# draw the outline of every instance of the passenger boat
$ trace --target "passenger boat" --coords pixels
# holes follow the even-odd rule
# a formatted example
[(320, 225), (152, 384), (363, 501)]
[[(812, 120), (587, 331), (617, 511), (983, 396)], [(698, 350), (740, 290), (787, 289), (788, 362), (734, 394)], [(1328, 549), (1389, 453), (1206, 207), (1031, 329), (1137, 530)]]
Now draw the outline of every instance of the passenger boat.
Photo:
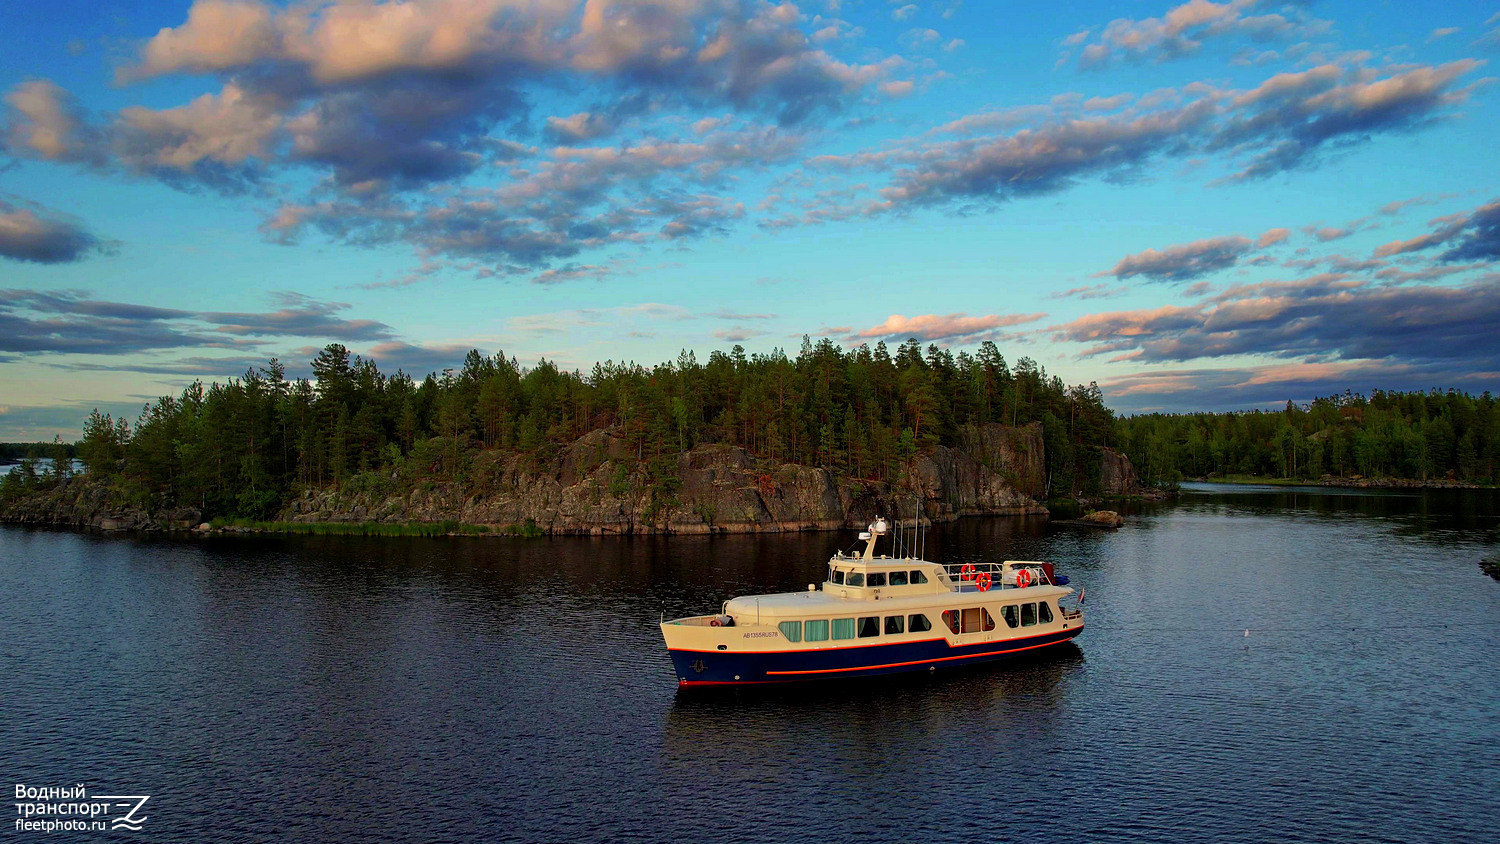
[(680, 686), (747, 685), (918, 671), (997, 660), (1069, 641), (1083, 630), (1082, 596), (1049, 563), (1032, 561), (968, 564), (935, 564), (908, 553), (877, 555), (877, 544), (889, 535), (890, 524), (880, 517), (858, 536), (865, 546), (852, 554), (836, 553), (828, 562), (828, 579), (801, 592), (737, 597), (723, 603), (720, 613), (662, 621), (661, 628)]

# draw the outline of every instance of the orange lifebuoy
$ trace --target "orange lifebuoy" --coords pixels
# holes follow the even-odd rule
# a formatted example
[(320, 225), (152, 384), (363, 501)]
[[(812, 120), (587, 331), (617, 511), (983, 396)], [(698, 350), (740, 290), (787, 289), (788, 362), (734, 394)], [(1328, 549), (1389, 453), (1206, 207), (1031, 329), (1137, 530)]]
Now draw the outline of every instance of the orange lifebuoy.
[(1030, 569), (1017, 569), (1015, 573), (1015, 584), (1017, 588), (1026, 588), (1031, 584), (1032, 578)]
[(982, 592), (987, 591), (991, 588), (992, 578), (989, 572), (981, 572), (976, 576), (975, 580), (978, 590)]
[(961, 569), (961, 579), (969, 580), (974, 579), (976, 568), (973, 564), (964, 564)]

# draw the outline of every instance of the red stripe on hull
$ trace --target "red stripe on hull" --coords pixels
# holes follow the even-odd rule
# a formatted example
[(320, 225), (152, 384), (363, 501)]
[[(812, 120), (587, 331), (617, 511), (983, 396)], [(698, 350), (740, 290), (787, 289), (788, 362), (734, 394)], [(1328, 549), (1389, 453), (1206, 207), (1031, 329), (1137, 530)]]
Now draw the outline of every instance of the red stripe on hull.
[[(838, 677), (860, 676), (858, 672), (900, 673), (899, 669), (916, 670), (915, 666), (958, 661), (979, 661), (1070, 642), (1083, 630), (1083, 624), (1064, 632), (1068, 635), (1042, 643), (964, 654), (881, 664), (805, 670), (765, 671), (765, 679), (741, 680), (697, 680), (679, 679), (679, 687), (742, 686), (778, 684)], [(1009, 640), (1006, 644), (1028, 641), (1036, 638), (1058, 636), (1057, 632), (1040, 636)], [(762, 652), (776, 655), (789, 652)]]
[[(817, 653), (831, 651), (851, 651), (863, 648), (884, 647), (890, 647), (892, 643), (888, 641), (875, 642), (849, 645), (832, 648), (806, 648), (769, 651), (734, 651), (740, 653), (779, 654), (806, 653)], [(946, 642), (945, 637), (939, 637), (917, 640), (904, 640), (896, 644), (923, 644), (933, 642)], [(688, 648), (673, 648), (672, 651), (688, 653), (720, 654), (725, 651), (713, 650), (704, 650)]]
[(767, 675), (805, 675), (828, 674), (867, 670), (878, 670), (919, 664), (986, 657), (1035, 649), (1070, 640), (1061, 639), (1056, 641), (1021, 647), (969, 654), (867, 666), (856, 666), (833, 669), (802, 671), (768, 671)]

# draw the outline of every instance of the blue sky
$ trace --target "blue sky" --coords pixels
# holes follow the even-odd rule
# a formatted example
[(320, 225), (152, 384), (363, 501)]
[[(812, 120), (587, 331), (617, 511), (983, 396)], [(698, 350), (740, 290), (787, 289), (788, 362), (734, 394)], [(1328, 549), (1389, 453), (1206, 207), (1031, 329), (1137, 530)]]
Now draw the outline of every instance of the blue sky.
[(1500, 5), (1236, 2), (1025, 4), (810, 0), (800, 5), (724, 0), (434, 0), (271, 3), (202, 1), (118, 4), (14, 2), (0, 10), (0, 440), (75, 437), (91, 407), (134, 417), (144, 401), (281, 357), (294, 375), (329, 341), (418, 376), (458, 364), (469, 347), (586, 370), (597, 360), (670, 361), (684, 349), (796, 350), (804, 334), (850, 345), (915, 338), (960, 350), (993, 339), (1011, 362), (1028, 355), (1071, 384), (1097, 381), (1118, 411), (1248, 409), (1350, 390), (1500, 386), (1500, 203), (1496, 143)]

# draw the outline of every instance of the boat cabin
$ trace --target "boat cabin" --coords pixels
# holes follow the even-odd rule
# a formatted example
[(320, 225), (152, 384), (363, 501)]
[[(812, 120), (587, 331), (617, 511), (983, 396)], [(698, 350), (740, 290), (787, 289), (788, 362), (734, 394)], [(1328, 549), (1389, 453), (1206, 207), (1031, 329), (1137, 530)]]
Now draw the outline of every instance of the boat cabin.
[(821, 590), (846, 598), (878, 599), (922, 594), (976, 591), (1007, 588), (1023, 588), (1034, 585), (1064, 585), (1068, 580), (1055, 576), (1052, 564), (1038, 561), (1007, 561), (1003, 563), (953, 564), (935, 564), (910, 556), (876, 555), (876, 545), (880, 538), (888, 533), (890, 525), (883, 517), (878, 517), (858, 538), (866, 543), (863, 549), (851, 554), (838, 552), (829, 560), (827, 580), (821, 585)]

